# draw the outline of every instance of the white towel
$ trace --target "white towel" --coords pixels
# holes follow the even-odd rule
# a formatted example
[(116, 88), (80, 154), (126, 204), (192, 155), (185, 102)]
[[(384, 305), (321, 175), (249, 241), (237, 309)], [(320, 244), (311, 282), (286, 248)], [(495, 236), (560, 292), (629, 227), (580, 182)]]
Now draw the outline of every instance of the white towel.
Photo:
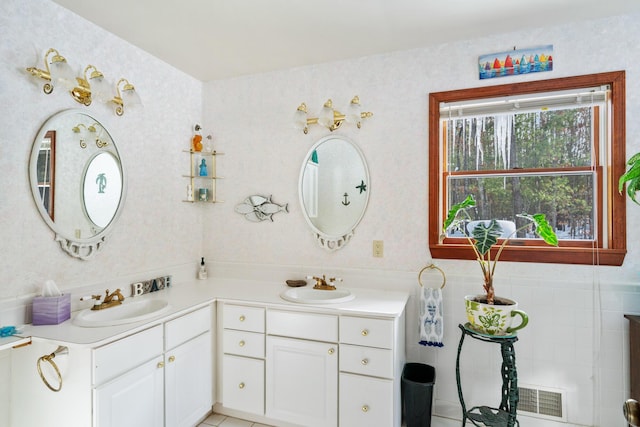
[(443, 332), (444, 328), (442, 290), (439, 288), (435, 289), (422, 286), (419, 304), (420, 308), (419, 323), (420, 339), (419, 344), (427, 346), (443, 347)]

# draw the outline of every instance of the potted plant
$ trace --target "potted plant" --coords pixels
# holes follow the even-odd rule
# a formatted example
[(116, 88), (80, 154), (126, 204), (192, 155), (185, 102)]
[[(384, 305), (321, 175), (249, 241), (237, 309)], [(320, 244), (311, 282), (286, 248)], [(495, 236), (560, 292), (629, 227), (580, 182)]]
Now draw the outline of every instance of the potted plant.
[(626, 183), (627, 186), (626, 192), (633, 202), (640, 205), (640, 202), (636, 198), (636, 192), (640, 190), (640, 153), (637, 153), (628, 160), (627, 164), (629, 167), (627, 171), (619, 178), (619, 191), (621, 194)]
[[(517, 303), (506, 298), (496, 297), (493, 283), (494, 273), (502, 252), (512, 238), (520, 231), (533, 225), (533, 232), (551, 246), (558, 246), (558, 239), (556, 233), (546, 219), (545, 215), (540, 213), (531, 215), (524, 213), (516, 216), (527, 220), (526, 224), (512, 231), (499, 242), (503, 232), (503, 228), (498, 220), (494, 219), (477, 222), (469, 234), (467, 223), (473, 219), (467, 211), (476, 206), (475, 199), (470, 194), (465, 200), (452, 206), (443, 225), (443, 231), (459, 230), (466, 239), (475, 254), (483, 275), (485, 295), (470, 295), (465, 297), (465, 305), (470, 326), (477, 331), (490, 335), (505, 335), (510, 334), (526, 326), (528, 318), (525, 312), (517, 309)], [(517, 327), (511, 327), (511, 319), (515, 316), (521, 316), (521, 322)], [(493, 259), (491, 250), (494, 246), (498, 248)]]

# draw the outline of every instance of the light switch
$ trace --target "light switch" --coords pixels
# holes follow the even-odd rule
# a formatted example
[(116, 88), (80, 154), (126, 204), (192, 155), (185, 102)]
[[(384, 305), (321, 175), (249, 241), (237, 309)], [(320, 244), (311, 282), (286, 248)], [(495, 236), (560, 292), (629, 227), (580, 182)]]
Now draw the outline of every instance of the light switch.
[(374, 240), (373, 243), (373, 257), (383, 257), (384, 249), (384, 245), (382, 240)]

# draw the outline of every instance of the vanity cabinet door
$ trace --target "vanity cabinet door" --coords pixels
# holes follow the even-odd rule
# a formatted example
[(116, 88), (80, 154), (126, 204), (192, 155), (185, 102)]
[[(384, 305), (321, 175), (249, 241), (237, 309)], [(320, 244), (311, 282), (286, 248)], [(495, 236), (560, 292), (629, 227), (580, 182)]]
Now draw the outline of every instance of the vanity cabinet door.
[(191, 427), (212, 409), (212, 366), (211, 333), (207, 332), (165, 353), (165, 427)]
[(394, 399), (393, 393), (394, 387), (392, 380), (342, 373), (340, 377), (340, 426), (390, 427), (394, 425), (393, 407), (392, 403)]
[(256, 359), (231, 355), (224, 355), (223, 360), (223, 365), (224, 379), (222, 387), (224, 406), (228, 408), (261, 415), (264, 415), (264, 360)]
[(337, 426), (338, 392), (338, 346), (334, 343), (319, 342), (271, 336), (267, 336), (266, 375), (266, 417), (308, 427), (326, 427)]
[(164, 401), (164, 381), (163, 358), (160, 356), (94, 389), (95, 425), (101, 427), (156, 427), (164, 425), (163, 407)]

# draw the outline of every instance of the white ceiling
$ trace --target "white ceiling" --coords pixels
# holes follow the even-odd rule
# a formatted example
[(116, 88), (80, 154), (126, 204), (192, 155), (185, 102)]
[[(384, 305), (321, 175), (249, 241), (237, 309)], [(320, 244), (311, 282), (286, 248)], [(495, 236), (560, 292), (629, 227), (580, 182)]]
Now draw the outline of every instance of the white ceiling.
[[(636, 0), (52, 0), (201, 81), (206, 81), (422, 47), (440, 43), (569, 22), (640, 11), (640, 1)], [(496, 46), (497, 50), (508, 49), (511, 41), (505, 40), (505, 46)], [(540, 44), (552, 44), (554, 40), (541, 40)]]

